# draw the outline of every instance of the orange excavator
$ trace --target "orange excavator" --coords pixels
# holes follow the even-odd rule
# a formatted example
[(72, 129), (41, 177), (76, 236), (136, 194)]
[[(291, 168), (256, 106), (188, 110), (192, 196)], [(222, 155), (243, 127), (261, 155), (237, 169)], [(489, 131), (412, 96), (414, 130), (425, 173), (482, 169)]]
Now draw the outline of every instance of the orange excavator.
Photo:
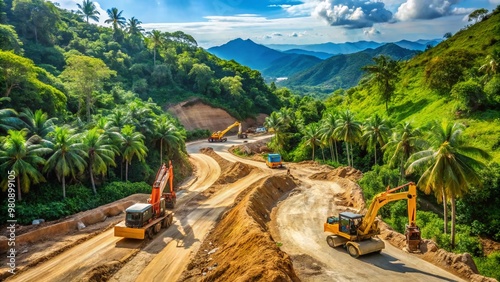
[[(151, 196), (146, 203), (138, 203), (133, 205), (126, 209), (126, 215), (125, 222), (120, 223), (114, 227), (114, 236), (119, 237), (138, 239), (143, 239), (147, 237), (151, 239), (155, 234), (160, 232), (161, 228), (167, 228), (172, 224), (173, 218), (173, 213), (167, 210), (167, 208), (174, 209), (176, 202), (176, 195), (173, 186), (173, 167), (170, 160), (168, 168), (164, 163), (157, 173), (155, 180), (152, 186)], [(166, 193), (162, 192), (169, 182), (170, 191)]]
[[(326, 223), (324, 223), (324, 231), (334, 234), (327, 236), (326, 241), (330, 247), (344, 246), (352, 257), (358, 258), (358, 256), (374, 252), (380, 252), (385, 246), (384, 242), (375, 236), (381, 233), (380, 231), (376, 217), (380, 208), (390, 202), (401, 200), (407, 200), (408, 223), (406, 226), (406, 249), (410, 252), (419, 252), (421, 240), (421, 233), (419, 228), (416, 224), (416, 212), (417, 200), (416, 185), (412, 182), (392, 189), (387, 188), (385, 192), (381, 192), (374, 197), (367, 213), (363, 215), (350, 212), (341, 212), (338, 217), (328, 217)], [(406, 187), (408, 187), (408, 191), (399, 191)]]

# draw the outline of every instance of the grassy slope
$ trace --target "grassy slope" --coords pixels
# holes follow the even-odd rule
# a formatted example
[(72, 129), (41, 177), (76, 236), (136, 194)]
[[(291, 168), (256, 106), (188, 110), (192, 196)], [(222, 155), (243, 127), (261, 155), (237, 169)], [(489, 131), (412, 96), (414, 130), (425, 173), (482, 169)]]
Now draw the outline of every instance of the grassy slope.
[[(466, 49), (478, 54), (475, 65), (478, 67), (485, 62), (485, 57), (495, 48), (500, 48), (500, 13), (482, 22), (476, 24), (465, 30), (459, 32), (451, 38), (441, 43), (437, 46), (417, 56), (406, 63), (402, 70), (395, 97), (390, 104), (390, 119), (397, 121), (410, 121), (417, 126), (422, 126), (431, 121), (444, 119), (461, 122), (468, 126), (465, 132), (465, 136), (471, 139), (471, 145), (477, 146), (491, 152), (495, 160), (500, 160), (500, 151), (499, 146), (500, 138), (500, 110), (493, 110), (477, 113), (466, 118), (457, 119), (453, 110), (453, 101), (451, 97), (439, 96), (425, 86), (424, 75), (425, 64), (434, 57), (443, 55), (450, 51), (460, 49)], [(376, 113), (386, 115), (384, 103), (380, 103), (375, 90), (360, 87), (353, 95), (349, 108), (357, 114), (358, 120), (364, 120)]]

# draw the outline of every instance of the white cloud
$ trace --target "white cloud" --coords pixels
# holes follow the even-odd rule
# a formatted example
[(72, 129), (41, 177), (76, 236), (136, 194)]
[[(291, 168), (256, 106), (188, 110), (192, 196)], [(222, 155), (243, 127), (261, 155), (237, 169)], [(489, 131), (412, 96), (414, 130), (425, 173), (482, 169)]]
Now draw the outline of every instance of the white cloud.
[(456, 14), (464, 11), (465, 10), (455, 8), (452, 6), (460, 2), (459, 0), (408, 0), (400, 6), (395, 14), (396, 19), (403, 21), (418, 19), (432, 19), (445, 16)]
[(499, 4), (500, 4), (500, 0), (490, 0), (488, 1), (492, 4), (496, 4), (494, 5)]
[(374, 37), (379, 35), (382, 33), (378, 30), (374, 28), (376, 27), (372, 27), (368, 29), (364, 29), (363, 31), (364, 35), (366, 35), (368, 37)]
[(315, 2), (316, 6), (313, 12), (312, 11), (313, 16), (323, 19), (331, 26), (343, 26), (349, 28), (358, 28), (371, 27), (375, 23), (388, 22), (392, 20), (392, 14), (389, 10), (385, 9), (385, 3), (375, 0), (323, 0), (325, 1)]

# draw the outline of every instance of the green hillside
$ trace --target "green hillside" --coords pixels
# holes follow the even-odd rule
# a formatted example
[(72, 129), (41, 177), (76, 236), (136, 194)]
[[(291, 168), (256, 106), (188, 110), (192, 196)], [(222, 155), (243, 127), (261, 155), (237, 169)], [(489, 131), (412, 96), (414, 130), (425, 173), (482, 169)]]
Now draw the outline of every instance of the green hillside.
[[(336, 55), (329, 58), (319, 63), (308, 69), (293, 75), (288, 79), (279, 84), (301, 91), (306, 94), (309, 92), (330, 93), (340, 88), (349, 88), (355, 86), (360, 80), (365, 73), (360, 68), (372, 62), (372, 58), (381, 55), (386, 55), (396, 60), (405, 60), (411, 58), (418, 52), (402, 48), (393, 43), (389, 43), (374, 49), (368, 49), (357, 53)], [(324, 94), (319, 96), (325, 97), (327, 95)]]
[[(466, 124), (467, 128), (466, 133), (473, 145), (478, 146), (492, 153), (496, 159), (500, 160), (500, 82), (498, 68), (496, 75), (489, 77), (483, 72), (479, 71), (480, 67), (490, 61), (494, 51), (500, 49), (500, 14), (498, 13), (489, 18), (458, 32), (453, 36), (434, 47), (404, 63), (397, 81), (394, 96), (390, 103), (388, 117), (397, 122), (406, 121), (414, 122), (416, 126), (422, 126), (433, 120), (440, 119), (455, 120)], [(370, 117), (377, 113), (386, 115), (385, 106), (376, 93), (376, 87), (367, 81), (364, 82), (346, 92), (348, 95), (339, 97), (334, 101), (342, 100), (342, 104), (333, 107), (338, 110), (347, 107), (357, 114), (360, 120)], [(453, 66), (439, 65), (440, 69), (448, 67), (447, 72), (457, 72), (455, 82), (450, 89), (433, 89), (429, 84), (426, 73), (436, 60), (444, 60)], [(454, 85), (468, 81), (473, 82), (482, 87), (484, 92), (479, 104), (472, 108), (461, 106), (459, 101), (451, 94)]]

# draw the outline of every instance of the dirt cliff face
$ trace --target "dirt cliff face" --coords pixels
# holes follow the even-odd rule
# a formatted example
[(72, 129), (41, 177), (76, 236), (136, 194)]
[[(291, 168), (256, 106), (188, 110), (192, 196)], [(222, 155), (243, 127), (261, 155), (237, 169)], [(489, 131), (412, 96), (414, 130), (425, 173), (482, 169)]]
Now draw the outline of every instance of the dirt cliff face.
[[(202, 129), (207, 129), (211, 131), (223, 130), (238, 120), (222, 109), (213, 107), (205, 104), (201, 101), (197, 99), (193, 99), (175, 105), (168, 108), (167, 111), (179, 119), (181, 123), (187, 130)], [(259, 114), (255, 119), (247, 119), (242, 122), (243, 131), (249, 127), (254, 126), (259, 126), (263, 124), (264, 120), (267, 115), (263, 114)], [(239, 128), (233, 128), (230, 132), (236, 133)]]

